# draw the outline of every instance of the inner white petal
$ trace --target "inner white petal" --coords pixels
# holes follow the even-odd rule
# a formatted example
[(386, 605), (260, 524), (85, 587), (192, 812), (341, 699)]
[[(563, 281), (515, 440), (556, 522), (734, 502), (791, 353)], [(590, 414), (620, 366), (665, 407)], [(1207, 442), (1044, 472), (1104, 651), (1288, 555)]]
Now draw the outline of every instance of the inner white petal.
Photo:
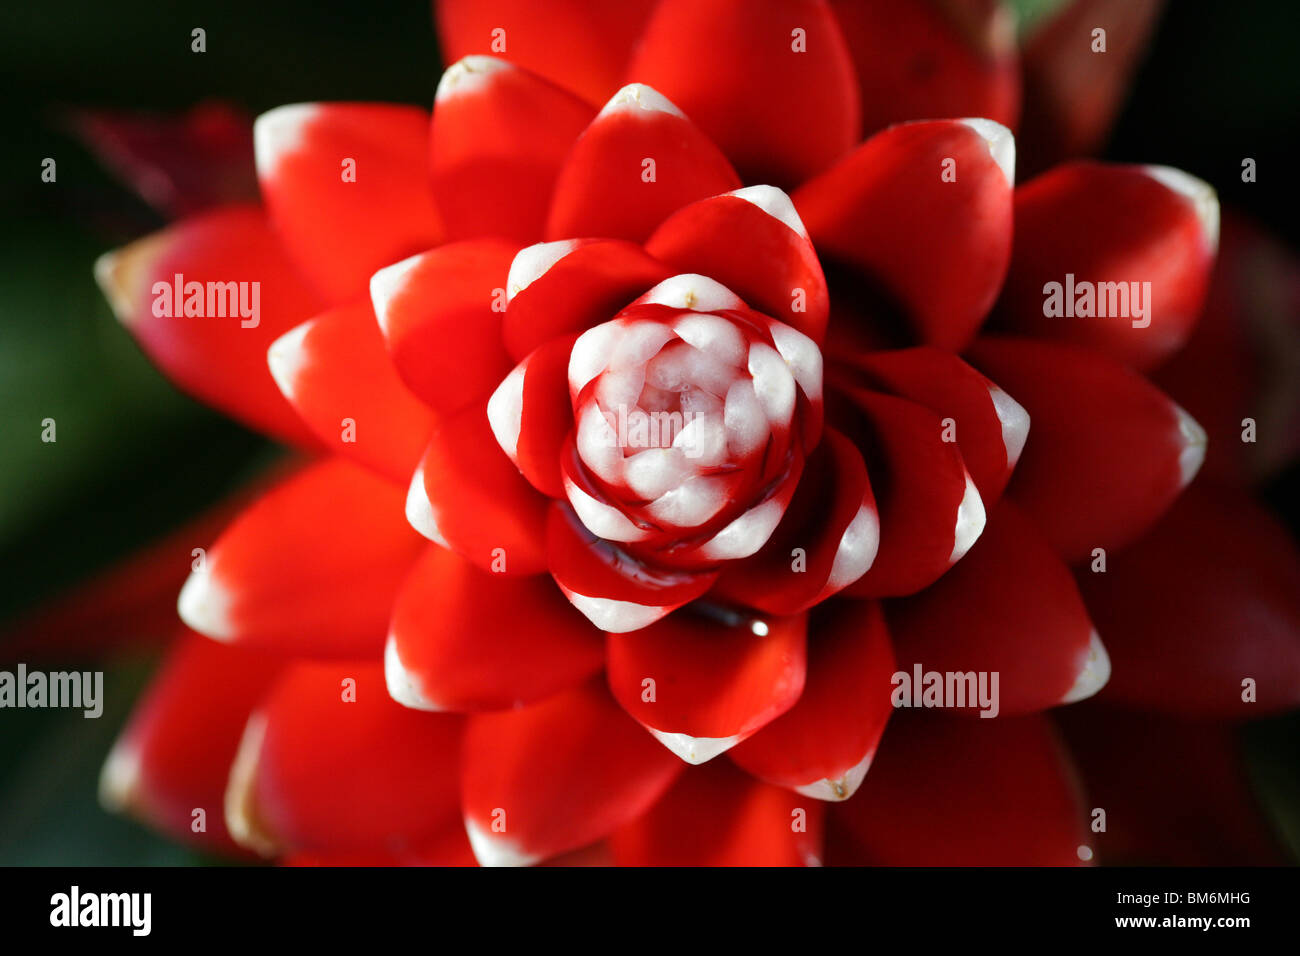
[(748, 369), (753, 379), (754, 391), (768, 419), (776, 426), (788, 426), (792, 418), (796, 398), (794, 378), (784, 360), (776, 350), (762, 343), (753, 343), (750, 348), (748, 359)]

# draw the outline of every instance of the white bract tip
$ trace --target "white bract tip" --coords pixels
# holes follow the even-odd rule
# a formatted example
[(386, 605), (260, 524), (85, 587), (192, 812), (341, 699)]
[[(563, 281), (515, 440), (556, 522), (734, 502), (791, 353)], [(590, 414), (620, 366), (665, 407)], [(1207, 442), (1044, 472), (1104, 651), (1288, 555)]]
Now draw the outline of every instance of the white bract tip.
[(1008, 128), (995, 121), (984, 118), (967, 118), (960, 121), (974, 130), (986, 141), (992, 157), (1003, 173), (1009, 186), (1014, 186), (1015, 174), (1016, 150), (1014, 136)]
[(321, 107), (313, 102), (280, 106), (260, 115), (254, 122), (254, 143), (256, 172), (261, 180), (273, 176), (282, 158), (300, 148), (304, 139), (304, 131), (309, 123), (319, 114)]
[(385, 683), (390, 696), (395, 701), (411, 709), (436, 712), (444, 709), (428, 699), (402, 663), (396, 647), (397, 642), (395, 634), (389, 634), (385, 645), (384, 658)]
[(739, 735), (719, 738), (695, 737), (680, 733), (669, 733), (646, 727), (649, 732), (666, 747), (686, 763), (693, 765), (700, 765), (720, 755), (733, 747), (745, 738)]
[(638, 110), (666, 113), (684, 118), (685, 114), (674, 104), (659, 92), (647, 85), (639, 83), (632, 83), (617, 91), (601, 110), (598, 118), (614, 113)]
[(655, 622), (669, 613), (670, 608), (659, 606), (648, 606), (626, 601), (582, 595), (561, 586), (563, 592), (572, 605), (585, 615), (597, 628), (608, 633), (625, 633), (641, 629)]
[(297, 379), (306, 362), (307, 354), (304, 345), (304, 340), (314, 324), (314, 319), (295, 327), (275, 340), (269, 348), (267, 355), (268, 366), (273, 378), (283, 395), (292, 402), (295, 396), (295, 388)]
[(740, 308), (744, 305), (741, 299), (717, 281), (698, 274), (680, 274), (660, 282), (636, 301), (640, 304), (658, 304), (678, 309), (700, 312), (712, 312)]
[(1179, 169), (1166, 166), (1151, 165), (1144, 168), (1147, 174), (1168, 188), (1189, 200), (1192, 204), (1201, 223), (1204, 235), (1211, 251), (1217, 251), (1220, 231), (1220, 207), (1216, 191), (1206, 182)]
[(178, 601), (178, 613), (183, 622), (192, 629), (218, 641), (229, 642), (235, 638), (235, 628), (231, 618), (232, 596), (215, 578), (211, 569), (206, 567), (202, 570), (193, 571), (183, 585)]
[(409, 274), (422, 260), (425, 254), (421, 253), (381, 269), (373, 274), (369, 284), (370, 296), (380, 329), (387, 335), (389, 327), (389, 310), (393, 299), (404, 286)]
[(542, 857), (526, 853), (513, 842), (503, 835), (484, 829), (467, 817), (464, 823), (471, 848), (480, 865), (486, 867), (511, 867), (530, 866)]
[(422, 464), (413, 474), (405, 502), (405, 515), (411, 527), (423, 536), (444, 547), (449, 547), (439, 528), (436, 516), (426, 490)]
[(954, 536), (954, 546), (949, 561), (950, 565), (963, 557), (979, 537), (984, 529), (986, 518), (986, 512), (980, 495), (970, 475), (966, 472), (964, 494), (959, 506)]
[(1008, 467), (1012, 467), (1018, 462), (1026, 443), (1030, 425), (1030, 418), (1026, 410), (1008, 394), (997, 386), (989, 386), (989, 393), (997, 416), (1000, 422)]
[(726, 194), (749, 202), (784, 224), (793, 231), (804, 238), (808, 238), (807, 231), (790, 198), (782, 189), (768, 185), (756, 185), (735, 190)]
[(1095, 630), (1091, 635), (1087, 655), (1084, 666), (1077, 676), (1074, 684), (1061, 700), (1062, 704), (1069, 704), (1093, 696), (1107, 683), (1111, 672), (1111, 664), (1108, 654)]
[(494, 57), (483, 55), (468, 55), (446, 69), (439, 81), (435, 96), (435, 102), (445, 101), (453, 96), (479, 91), (486, 86), (489, 78), (494, 74), (511, 66), (507, 61)]
[(1187, 412), (1179, 406), (1175, 406), (1181, 448), (1179, 454), (1180, 476), (1184, 487), (1189, 484), (1199, 471), (1204, 461), (1208, 446), (1208, 437), (1203, 427)]
[(521, 249), (513, 259), (508, 272), (506, 289), (508, 301), (512, 299), (553, 267), (556, 263), (579, 247), (582, 243), (578, 240), (569, 240), (538, 243)]
[(864, 779), (871, 764), (874, 754), (874, 750), (836, 779), (824, 778), (813, 783), (793, 788), (797, 793), (815, 799), (831, 802), (845, 801), (854, 794)]

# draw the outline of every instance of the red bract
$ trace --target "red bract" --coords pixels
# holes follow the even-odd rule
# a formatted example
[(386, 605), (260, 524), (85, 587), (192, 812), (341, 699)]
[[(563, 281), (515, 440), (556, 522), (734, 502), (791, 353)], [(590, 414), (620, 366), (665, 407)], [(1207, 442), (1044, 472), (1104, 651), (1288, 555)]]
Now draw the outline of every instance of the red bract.
[[(1120, 662), (1140, 664), (1114, 684), (1122, 701), (1237, 715), (1240, 680), (1223, 647), (1243, 639), (1250, 670), (1298, 671), (1290, 570), (1269, 578), (1267, 633), (1238, 634), (1232, 615), (1255, 595), (1247, 575), (1220, 582), (1191, 561), (1198, 596), (1177, 619), (1196, 639), (1172, 649), (1133, 584), (1078, 586), (1100, 554), (1116, 574), (1130, 560), (1166, 601), (1176, 601), (1187, 535), (1223, 529), (1172, 511), (1151, 543), (1121, 551), (1159, 519), (1200, 467), (1206, 438), (1191, 416), (1135, 372), (1176, 350), (1195, 322), (1214, 252), (1218, 213), (1212, 190), (1184, 174), (1148, 167), (1068, 166), (1016, 189), (1014, 136), (995, 119), (945, 119), (895, 124), (858, 144), (858, 128), (900, 118), (877, 100), (910, 69), (902, 56), (878, 62), (868, 27), (892, 24), (943, 60), (942, 76), (970, 78), (998, 120), (1015, 113), (995, 4), (954, 21), (918, 6), (891, 22), (885, 4), (762, 4), (665, 0), (655, 4), (441, 4), (445, 45), (463, 58), (445, 73), (433, 107), (431, 172), (424, 117), (416, 109), (352, 104), (280, 108), (258, 119), (256, 159), (267, 209), (217, 210), (109, 255), (97, 271), (116, 312), (168, 374), (237, 416), (324, 456), (270, 491), (220, 536), (181, 593), (180, 617), (227, 648), (186, 639), (106, 769), (108, 792), (165, 827), (185, 822), (192, 806), (225, 806), (221, 838), (296, 862), (464, 862), (540, 862), (583, 848), (622, 863), (1066, 863), (1088, 858), (1086, 818), (1067, 757), (1040, 711), (1097, 693)], [(909, 716), (888, 730), (902, 677), (934, 670), (1002, 680), (985, 714)], [(1049, 317), (1039, 296), (1068, 273), (1087, 283), (1151, 282), (1150, 321)], [(183, 280), (263, 283), (258, 323), (195, 312), (159, 316), (151, 291)], [(192, 703), (208, 656), (242, 688), (210, 716)], [(1296, 556), (1258, 519), (1243, 530), (1288, 570)], [(1177, 679), (1145, 681), (1166, 654), (1178, 656)], [(202, 759), (158, 768), (189, 737)], [(1281, 681), (1266, 685), (1278, 708), (1297, 702)], [(1015, 336), (979, 335), (990, 312)]]

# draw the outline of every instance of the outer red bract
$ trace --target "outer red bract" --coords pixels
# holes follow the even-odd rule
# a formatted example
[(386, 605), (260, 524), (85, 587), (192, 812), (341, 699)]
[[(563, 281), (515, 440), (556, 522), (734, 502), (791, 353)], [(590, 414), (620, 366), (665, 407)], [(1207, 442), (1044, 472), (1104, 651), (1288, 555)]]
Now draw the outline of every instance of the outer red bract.
[[(105, 257), (97, 273), (119, 317), (181, 386), (323, 458), (275, 487), (219, 537), (180, 595), (184, 623), (221, 644), (188, 635), (105, 768), (106, 793), (164, 827), (183, 827), (191, 806), (225, 807), (213, 841), (301, 862), (480, 863), (572, 861), (571, 850), (622, 863), (1075, 863), (1092, 856), (1083, 803), (1066, 753), (1043, 711), (1102, 691), (1115, 661), (1114, 697), (1125, 704), (1242, 717), (1233, 662), (1299, 673), (1295, 549), (1245, 503), (1242, 533), (1266, 544), (1273, 570), (1263, 594), (1248, 574), (1217, 578), (1185, 554), (1199, 537), (1225, 535), (1200, 495), (1165, 511), (1198, 471), (1206, 437), (1193, 418), (1139, 374), (1192, 337), (1217, 243), (1218, 205), (1206, 184), (1162, 167), (1071, 165), (1015, 186), (1016, 58), (996, 4), (764, 3), (765, 17), (729, 0), (546, 4), (447, 0), (437, 6), (444, 47), (453, 55), (429, 117), (414, 109), (361, 104), (284, 107), (257, 120), (257, 163), (265, 206), (211, 211)], [(1038, 289), (1070, 272), (1094, 282), (1148, 280), (1159, 290), (1149, 326), (1047, 318)], [(897, 678), (913, 669), (1003, 674), (999, 715), (892, 715)], [(150, 291), (177, 272), (197, 281), (265, 282), (259, 326), (204, 315), (157, 316)], [(1189, 640), (1152, 637), (1160, 615), (1122, 575), (1131, 568), (1171, 603), (1190, 579), (1199, 593), (1175, 619)], [(190, 697), (213, 670), (236, 675), (237, 692), (205, 715)], [(353, 765), (344, 789), (331, 782), (339, 745)], [(1237, 629), (1262, 598), (1267, 628)], [(907, 50), (931, 57), (934, 80), (924, 82)], [(359, 157), (356, 182), (338, 176), (339, 156)], [(980, 334), (991, 313), (1005, 335)], [(1177, 658), (1166, 679), (1142, 677)]]

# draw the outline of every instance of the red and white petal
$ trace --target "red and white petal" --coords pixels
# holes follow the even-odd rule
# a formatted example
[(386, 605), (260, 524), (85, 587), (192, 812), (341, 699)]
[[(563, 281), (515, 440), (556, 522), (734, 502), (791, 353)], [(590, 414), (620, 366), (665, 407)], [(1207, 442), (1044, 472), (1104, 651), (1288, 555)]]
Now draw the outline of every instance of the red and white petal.
[(880, 526), (878, 552), (868, 571), (844, 592), (857, 597), (897, 596), (915, 593), (933, 582), (966, 554), (984, 530), (986, 515), (982, 499), (955, 443), (943, 441), (944, 423), (935, 413), (912, 402), (858, 388), (845, 390), (862, 416), (858, 447), (866, 450), (868, 474), (873, 475)]
[(417, 107), (387, 104), (337, 103), (307, 103), (279, 107), (261, 115), (253, 125), (259, 183), (273, 224), (294, 259), (330, 303), (339, 303), (364, 295), (374, 270), (440, 243), (443, 233), (428, 177), (429, 114)]
[(487, 416), (498, 445), (533, 486), (551, 498), (564, 497), (565, 485), (561, 475), (561, 458), (573, 419), (568, 389), (567, 372), (572, 343), (571, 336), (549, 342), (532, 353), (506, 377), (487, 402)]
[(595, 681), (522, 709), (470, 716), (465, 736), (462, 787), (464, 823), (476, 856), (482, 865), (525, 865), (592, 843), (645, 812), (672, 783), (683, 764), (648, 735), (618, 707), (601, 683)]
[(997, 676), (991, 704), (969, 697), (957, 714), (986, 717), (1030, 712), (1082, 699), (1098, 692), (1110, 676), (1109, 660), (1069, 570), (1037, 530), (1010, 502), (1002, 502), (989, 517), (989, 525), (964, 560), (925, 591), (888, 604), (888, 618), (900, 672), (933, 672)]
[(546, 227), (546, 239), (605, 237), (644, 241), (669, 214), (691, 202), (738, 188), (742, 184), (723, 153), (673, 103), (651, 87), (636, 83), (624, 87), (608, 102), (573, 147), (558, 176)]
[(850, 798), (865, 778), (892, 709), (890, 694), (895, 662), (881, 609), (875, 602), (840, 602), (833, 608), (813, 613), (806, 680), (802, 695), (795, 706), (730, 752), (730, 759), (751, 774), (767, 782), (818, 800), (838, 801)]
[(645, 627), (705, 593), (716, 579), (716, 572), (706, 571), (696, 572), (655, 568), (628, 554), (611, 542), (599, 538), (587, 529), (569, 507), (558, 503), (552, 506), (547, 526), (547, 553), (551, 573), (569, 601), (601, 629), (610, 633), (623, 633)]
[(548, 578), (510, 576), (483, 571), (443, 548), (432, 544), (408, 575), (395, 604), (385, 655), (385, 672), (390, 696), (410, 708), (439, 711), (475, 711), (521, 707), (578, 684), (600, 670), (605, 655), (600, 633), (569, 605)]
[(405, 483), (427, 444), (433, 421), (432, 413), (397, 376), (368, 300), (335, 309), (287, 332), (272, 344), (266, 356), (270, 371), (281, 392), (329, 450), (359, 462), (400, 483)]
[(424, 714), (404, 708), (389, 698), (379, 663), (354, 662), (298, 663), (287, 668), (247, 722), (225, 793), (226, 824), (238, 842), (268, 857), (288, 852), (338, 852), (381, 851), (402, 855), (413, 854), (433, 842), (453, 836), (459, 827), (459, 767), (464, 719), (454, 715)]
[[(194, 842), (207, 849), (227, 853), (240, 852), (226, 828), (222, 809), (227, 775), (248, 716), (280, 670), (278, 660), (245, 650), (222, 646), (184, 629), (135, 709), (108, 757), (99, 780), (100, 800), (108, 809), (128, 812), (182, 840)], [(197, 810), (203, 811), (204, 829), (195, 829)]]
[(528, 575), (547, 569), (545, 535), (547, 499), (531, 487), (495, 442), (484, 406), (474, 404), (439, 421), (407, 493), (406, 514), (411, 526), (435, 542), (444, 545), (485, 570), (500, 573)]
[(681, 107), (723, 149), (748, 181), (794, 185), (830, 166), (858, 142), (860, 130), (858, 90), (850, 54), (831, 8), (817, 0), (661, 0), (646, 26), (645, 33), (632, 58), (627, 76), (653, 85)]
[(921, 117), (984, 116), (1014, 129), (1020, 106), (1020, 78), (1017, 60), (1016, 23), (1010, 7), (999, 0), (953, 3), (899, 3), (894, 0), (831, 0), (832, 9), (845, 37), (859, 86), (865, 136), (893, 124)]
[(1300, 553), (1279, 521), (1241, 492), (1200, 481), (1192, 486), (1150, 532), (1125, 551), (1108, 557), (1105, 574), (1082, 568), (1076, 573), (1087, 604), (1105, 634), (1114, 662), (1114, 676), (1103, 697), (1126, 705), (1192, 715), (1211, 715), (1246, 720), (1300, 706)]
[(671, 271), (636, 244), (625, 240), (574, 239), (535, 244), (520, 251), (511, 263), (507, 285), (508, 308), (502, 324), (505, 343), (512, 356), (520, 360), (550, 340), (602, 324), (651, 287), (669, 277)]
[(802, 186), (794, 195), (795, 204), (820, 254), (859, 271), (903, 308), (920, 342), (959, 351), (972, 337), (997, 297), (1011, 253), (1015, 145), (1010, 130), (988, 119), (907, 122), (878, 133), (828, 171)]
[[(261, 210), (253, 206), (232, 206), (199, 215), (101, 257), (95, 264), (95, 277), (116, 315), (154, 363), (182, 390), (254, 427), (282, 439), (316, 448), (319, 443), (280, 394), (265, 365), (266, 348), (280, 335), (322, 311), (322, 302), (289, 260)], [(229, 299), (229, 283), (238, 283), (235, 299)], [(213, 309), (207, 307), (211, 283)], [(191, 302), (191, 314), (185, 314), (185, 302)], [(196, 293), (191, 301), (185, 290)]]
[(1075, 866), (1092, 855), (1088, 819), (1074, 771), (1051, 723), (1041, 715), (991, 720), (964, 720), (945, 715), (899, 713), (891, 721), (873, 765), (869, 783), (851, 800), (830, 806), (828, 822), (828, 863), (922, 866)]
[(791, 614), (812, 607), (856, 581), (867, 572), (875, 560), (880, 542), (879, 516), (861, 452), (841, 433), (829, 428), (811, 456), (784, 516), (768, 543), (754, 556), (725, 567), (713, 592), (728, 599), (775, 614)]
[(449, 239), (501, 236), (528, 243), (541, 235), (556, 175), (575, 140), (592, 119), (596, 110), (585, 101), (539, 76), (494, 56), (469, 55), (452, 64), (442, 76), (435, 99), (431, 145), (433, 190)]
[(829, 297), (822, 269), (807, 233), (787, 194), (772, 186), (751, 186), (686, 206), (665, 220), (646, 241), (646, 251), (676, 272), (707, 275), (731, 289), (749, 305), (799, 331), (818, 343), (823, 340), (829, 307)]
[(823, 846), (823, 806), (785, 790), (757, 781), (720, 761), (705, 767), (688, 769), (649, 811), (611, 834), (610, 842), (616, 866), (820, 866)]
[(307, 468), (276, 486), (240, 515), (208, 549), (203, 563), (186, 581), (178, 601), (179, 616), (189, 626), (213, 639), (242, 646), (310, 657), (346, 657), (380, 653), (391, 607), (402, 579), (419, 554), (422, 544), (403, 519), (402, 488), (346, 460), (332, 459)]
[(1065, 560), (1072, 562), (1090, 557), (1094, 548), (1117, 549), (1140, 536), (1195, 476), (1205, 455), (1206, 434), (1189, 415), (1141, 377), (1113, 359), (1089, 349), (1025, 339), (989, 338), (980, 340), (970, 351), (971, 362), (1013, 394), (1034, 420), (1034, 440), (1027, 445), (1007, 493), (1030, 516)]
[(1015, 190), (1015, 241), (1010, 268), (998, 307), (998, 324), (1021, 334), (1093, 347), (1139, 369), (1150, 367), (1183, 346), (1201, 312), (1218, 244), (1220, 207), (1214, 190), (1203, 181), (1170, 167), (1123, 166), (1081, 161), (1060, 166)]
[(849, 362), (855, 369), (866, 374), (872, 387), (925, 406), (943, 418), (951, 418), (962, 457), (987, 507), (998, 500), (1024, 448), (1030, 428), (1030, 416), (1015, 399), (952, 353), (926, 345), (917, 348), (870, 352), (853, 356)]
[(621, 81), (629, 55), (641, 32), (655, 0), (625, 0), (612, 4), (604, 0), (553, 0), (543, 5), (531, 0), (498, 0), (490, 4), (475, 0), (436, 0), (437, 32), (446, 62), (453, 62), (469, 54), (496, 53), (574, 92), (595, 104), (609, 97)]
[(451, 243), (376, 271), (370, 281), (370, 295), (380, 327), (397, 370), (408, 386), (438, 413), (451, 413), (488, 396), (514, 365), (502, 341), (502, 319), (506, 305), (506, 278), (518, 244), (507, 240), (488, 238)]
[(660, 742), (688, 764), (702, 764), (733, 747), (793, 707), (804, 687), (806, 616), (757, 618), (741, 613), (711, 609), (677, 614), (635, 633), (611, 635), (607, 638), (607, 676), (614, 698)]

